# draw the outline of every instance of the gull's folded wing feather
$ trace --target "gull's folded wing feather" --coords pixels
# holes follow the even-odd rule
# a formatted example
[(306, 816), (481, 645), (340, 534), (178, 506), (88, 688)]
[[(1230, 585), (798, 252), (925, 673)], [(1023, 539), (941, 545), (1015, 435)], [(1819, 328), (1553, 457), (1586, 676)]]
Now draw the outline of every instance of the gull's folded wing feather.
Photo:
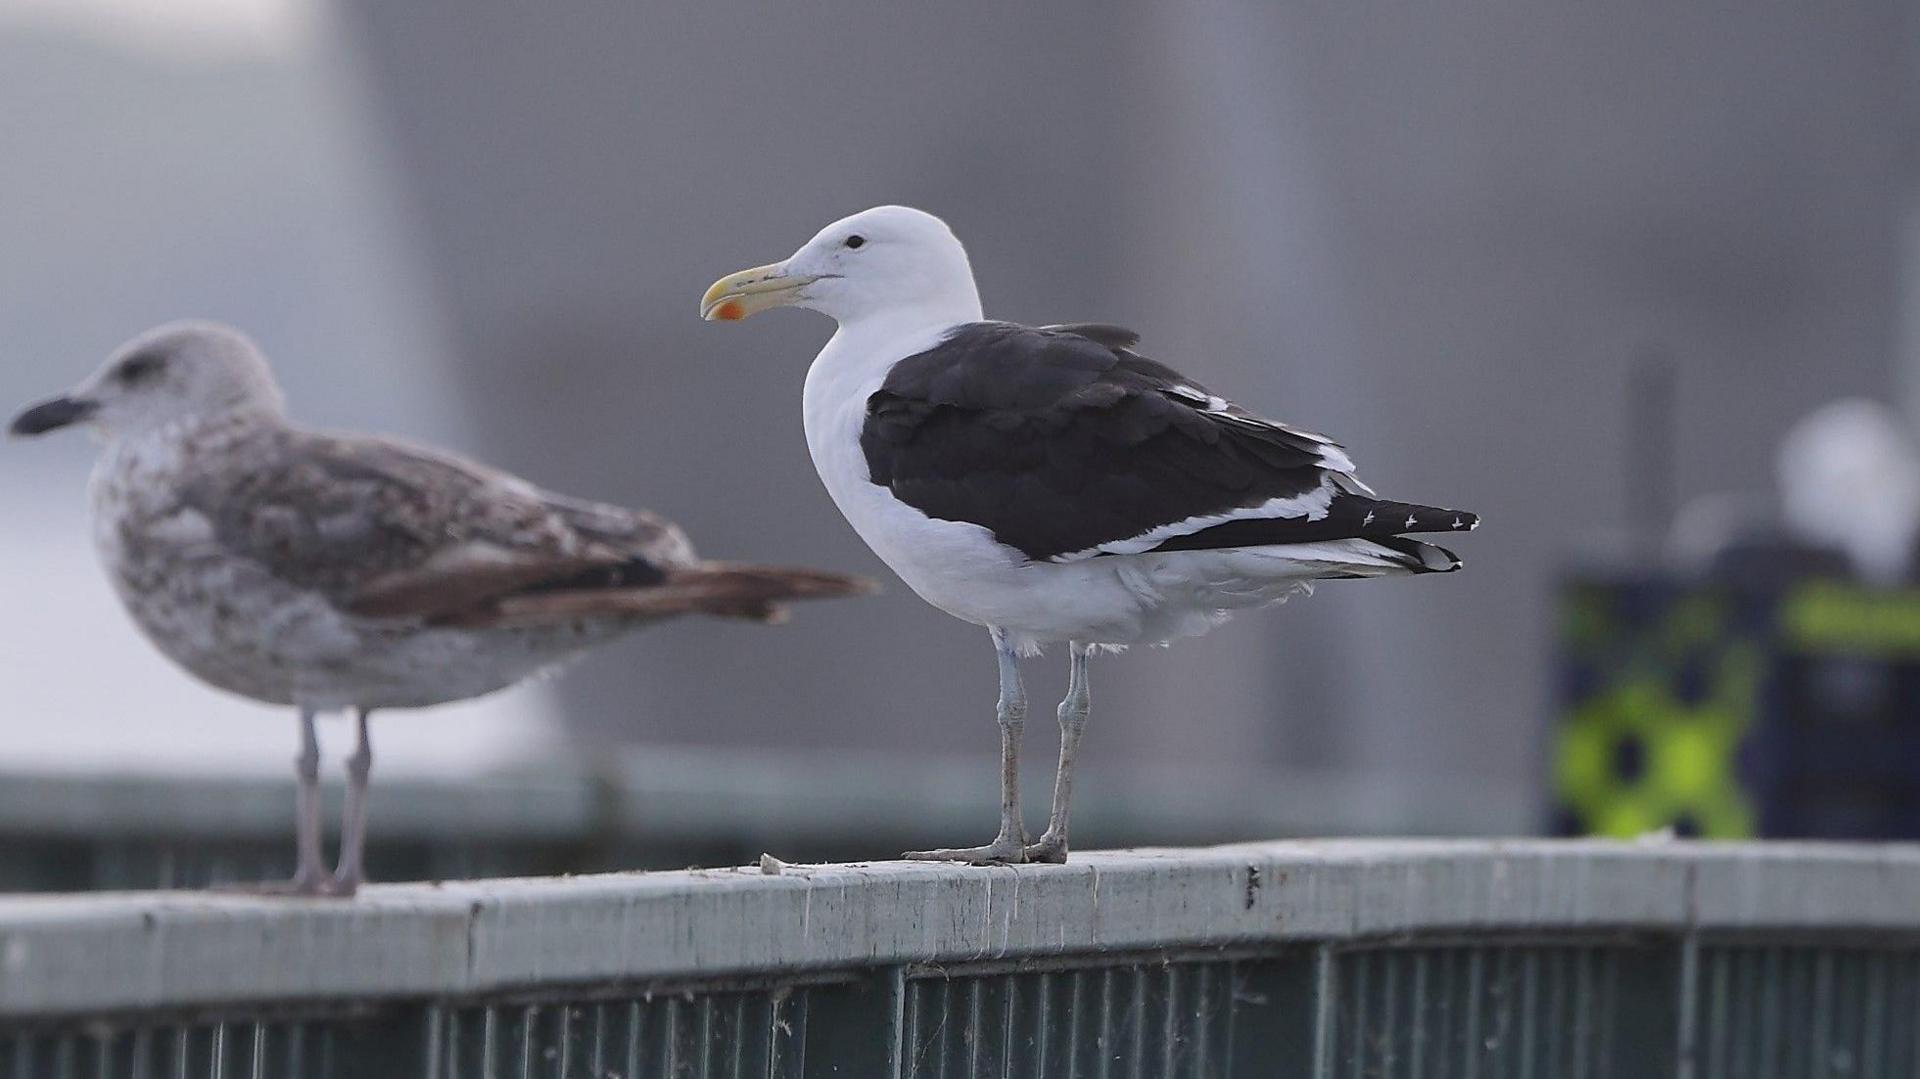
[(1103, 323), (1033, 327), (981, 321), (956, 327), (938, 343), (893, 365), (880, 388), (869, 397), (859, 441), (871, 481), (931, 518), (977, 524), (1032, 561), (1063, 561), (1146, 552), (1279, 545), (1472, 528), (1478, 518), (1467, 512), (1381, 500), (1354, 476), (1350, 456), (1325, 435), (1255, 415), (1168, 366), (1134, 352), (1135, 334)]
[(659, 584), (643, 588), (581, 590), (559, 589), (521, 593), (503, 598), (485, 620), (489, 626), (535, 625), (588, 617), (659, 617), (696, 612), (771, 622), (781, 621), (786, 613), (779, 603), (790, 600), (847, 596), (874, 592), (877, 586), (866, 578), (798, 568), (743, 565), (713, 562), (670, 569)]
[(286, 583), (315, 591), (343, 610), (370, 617), (436, 620), (466, 616), (529, 590), (629, 588), (659, 584), (668, 569), (694, 563), (692, 548), (676, 527), (648, 514), (557, 496), (485, 466), (390, 440), (282, 430), (226, 460), (223, 470), (198, 473), (186, 487), (185, 501), (212, 522), (216, 541)]

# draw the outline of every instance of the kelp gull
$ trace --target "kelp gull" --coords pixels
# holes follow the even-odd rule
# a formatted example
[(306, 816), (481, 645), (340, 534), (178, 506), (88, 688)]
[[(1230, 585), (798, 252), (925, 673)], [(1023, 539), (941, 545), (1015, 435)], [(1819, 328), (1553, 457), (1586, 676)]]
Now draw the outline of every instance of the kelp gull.
[[(832, 223), (785, 260), (723, 277), (701, 299), (704, 319), (735, 320), (775, 306), (801, 306), (833, 317), (839, 327), (807, 372), (803, 400), (806, 437), (816, 468), (832, 498), (863, 539), (919, 595), (946, 613), (989, 628), (999, 657), (1002, 794), (1000, 832), (985, 846), (913, 853), (907, 857), (980, 862), (1064, 861), (1073, 766), (1089, 708), (1088, 653), (1200, 634), (1236, 610), (1278, 602), (1316, 580), (1449, 572), (1461, 564), (1451, 552), (1402, 534), (1467, 531), (1478, 523), (1473, 513), (1381, 499), (1355, 477), (1347, 452), (1327, 437), (1256, 415), (1136, 350), (1136, 334), (1107, 324), (1032, 326), (985, 320), (966, 251), (944, 222), (919, 210), (886, 205)], [(1026, 705), (1016, 659), (1060, 640), (1071, 645), (1071, 688), (1059, 708), (1061, 752), (1049, 825), (1039, 840), (1028, 844), (1018, 805), (1017, 766)]]

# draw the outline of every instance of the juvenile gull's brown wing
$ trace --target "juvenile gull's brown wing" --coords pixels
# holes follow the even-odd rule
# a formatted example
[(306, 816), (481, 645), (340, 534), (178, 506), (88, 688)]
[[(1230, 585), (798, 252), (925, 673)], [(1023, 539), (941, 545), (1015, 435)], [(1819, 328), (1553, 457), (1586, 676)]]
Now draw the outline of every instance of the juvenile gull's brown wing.
[(850, 594), (867, 586), (854, 578), (806, 571), (700, 563), (680, 529), (649, 513), (552, 494), (505, 473), (453, 456), (386, 439), (331, 435), (283, 429), (269, 433), (218, 471), (199, 473), (186, 485), (184, 501), (213, 523), (216, 539), (231, 554), (246, 558), (285, 582), (318, 592), (342, 610), (360, 616), (473, 626), (537, 624), (591, 617), (646, 617), (692, 611), (769, 618), (776, 600)]

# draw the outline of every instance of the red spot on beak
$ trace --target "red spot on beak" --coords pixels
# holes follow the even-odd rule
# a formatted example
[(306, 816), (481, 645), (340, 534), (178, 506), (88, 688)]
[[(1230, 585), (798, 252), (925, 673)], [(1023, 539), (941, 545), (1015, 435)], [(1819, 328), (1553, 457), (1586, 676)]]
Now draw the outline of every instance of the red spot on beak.
[(729, 300), (717, 308), (714, 312), (715, 319), (731, 321), (744, 318), (744, 312), (739, 302), (734, 300)]

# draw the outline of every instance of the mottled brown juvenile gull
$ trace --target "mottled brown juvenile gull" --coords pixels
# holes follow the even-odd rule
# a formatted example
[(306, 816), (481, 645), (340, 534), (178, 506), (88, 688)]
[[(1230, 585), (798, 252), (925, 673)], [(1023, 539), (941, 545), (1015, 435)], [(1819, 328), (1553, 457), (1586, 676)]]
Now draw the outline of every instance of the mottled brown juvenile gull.
[[(559, 496), (472, 461), (388, 439), (320, 432), (294, 425), (262, 354), (239, 332), (217, 324), (183, 321), (135, 338), (70, 393), (29, 408), (12, 422), (14, 435), (34, 435), (83, 422), (105, 441), (91, 484), (95, 543), (107, 573), (138, 627), (164, 654), (214, 686), (261, 701), (299, 710), (298, 871), (278, 892), (351, 895), (362, 880), (371, 710), (420, 707), (472, 698), (517, 683), (649, 622), (688, 612), (773, 622), (786, 600), (848, 595), (869, 589), (864, 580), (826, 572), (702, 561), (676, 526), (648, 513)], [(315, 715), (337, 709), (356, 713), (359, 742), (350, 760), (339, 864), (330, 876), (322, 860)]]

